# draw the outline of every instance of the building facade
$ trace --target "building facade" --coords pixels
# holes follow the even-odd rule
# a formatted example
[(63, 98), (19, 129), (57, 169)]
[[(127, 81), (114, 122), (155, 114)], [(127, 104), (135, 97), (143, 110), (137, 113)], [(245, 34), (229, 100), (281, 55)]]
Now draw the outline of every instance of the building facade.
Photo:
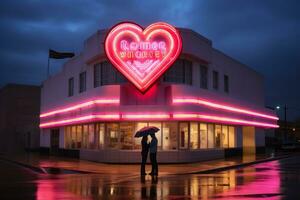
[(39, 146), (39, 140), (40, 132), (39, 125), (40, 103), (40, 87), (38, 86), (25, 85), (13, 84), (9, 84), (0, 89), (0, 133), (2, 138), (3, 138), (0, 142), (0, 152), (9, 153), (21, 152), (27, 150), (38, 150)]
[(68, 152), (77, 152), (81, 159), (112, 163), (133, 163), (140, 162), (140, 138), (133, 138), (136, 131), (146, 126), (156, 126), (161, 130), (156, 133), (158, 140), (158, 161), (168, 163), (193, 162), (218, 158), (222, 158), (226, 152), (241, 150), (245, 153), (255, 153), (256, 148), (265, 146), (264, 133), (265, 128), (277, 128), (277, 118), (273, 112), (264, 107), (264, 81), (262, 75), (221, 52), (213, 47), (210, 40), (189, 29), (178, 29), (182, 38), (182, 51), (179, 58), (147, 92), (143, 94), (136, 89), (106, 58), (103, 45), (108, 30), (99, 30), (85, 41), (83, 51), (77, 56), (66, 62), (61, 71), (45, 80), (42, 87), (40, 125), (41, 130), (40, 144), (42, 148)]

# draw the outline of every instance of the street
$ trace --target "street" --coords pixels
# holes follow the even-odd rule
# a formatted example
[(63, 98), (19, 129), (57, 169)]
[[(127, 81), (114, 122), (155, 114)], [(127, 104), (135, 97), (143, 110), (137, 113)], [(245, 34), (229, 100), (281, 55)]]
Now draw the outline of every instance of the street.
[(5, 161), (0, 161), (1, 178), (0, 181), (0, 199), (37, 199), (41, 200), (60, 199), (300, 199), (300, 193), (299, 189), (300, 179), (300, 156), (294, 156), (289, 158), (253, 165), (248, 167), (211, 174), (176, 175), (158, 177), (156, 180), (147, 175), (144, 180), (138, 176), (130, 175), (84, 174), (75, 173), (61, 172), (49, 174), (39, 174), (27, 169)]

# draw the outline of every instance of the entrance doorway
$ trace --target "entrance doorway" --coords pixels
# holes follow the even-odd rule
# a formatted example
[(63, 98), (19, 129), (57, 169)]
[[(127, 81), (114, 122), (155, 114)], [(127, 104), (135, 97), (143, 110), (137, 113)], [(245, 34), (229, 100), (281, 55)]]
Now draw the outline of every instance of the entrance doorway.
[(53, 129), (51, 130), (50, 141), (50, 153), (53, 154), (57, 154), (59, 149), (59, 129)]

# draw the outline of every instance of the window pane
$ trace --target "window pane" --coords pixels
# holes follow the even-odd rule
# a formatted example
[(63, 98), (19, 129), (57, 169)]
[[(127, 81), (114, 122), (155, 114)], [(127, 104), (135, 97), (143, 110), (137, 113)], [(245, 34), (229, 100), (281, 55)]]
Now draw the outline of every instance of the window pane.
[(71, 127), (69, 126), (65, 128), (65, 148), (71, 148)]
[(219, 87), (219, 75), (217, 71), (213, 71), (213, 88), (217, 90)]
[(176, 150), (177, 148), (177, 126), (178, 126), (177, 122), (167, 122), (163, 123), (163, 150)]
[(207, 124), (205, 123), (200, 123), (200, 148), (203, 149), (207, 148)]
[(182, 149), (187, 149), (188, 147), (188, 123), (179, 123), (179, 132), (180, 144), (179, 148)]
[(72, 133), (71, 131), (72, 144), (71, 142), (71, 148), (76, 148), (76, 126), (72, 126), (71, 129)]
[(192, 62), (187, 60), (184, 60), (184, 73), (185, 77), (183, 78), (185, 78), (184, 81), (185, 84), (192, 85)]
[(149, 126), (154, 126), (160, 129), (159, 130), (159, 131), (155, 133), (155, 134), (157, 138), (158, 142), (157, 146), (158, 144), (158, 149), (161, 149), (162, 147), (162, 133), (161, 135), (162, 131), (161, 122), (149, 122)]
[(200, 87), (204, 89), (207, 89), (208, 87), (208, 68), (206, 66), (202, 65), (200, 65)]
[(199, 143), (198, 125), (198, 123), (196, 122), (191, 122), (190, 125), (190, 145), (191, 149), (198, 149)]
[(208, 124), (208, 148), (214, 148), (214, 125), (212, 124)]
[(96, 125), (97, 137), (98, 143), (98, 147), (99, 149), (103, 149), (105, 144), (104, 142), (105, 128), (105, 124), (103, 123), (99, 123)]
[(82, 92), (86, 91), (86, 72), (82, 72), (81, 74), (80, 72), (79, 79), (79, 92)]
[(179, 59), (174, 62), (174, 63), (167, 71), (164, 76), (164, 80), (165, 82), (176, 83), (184, 83), (185, 76), (184, 71), (184, 63), (182, 59)]
[(68, 96), (73, 96), (74, 94), (74, 78), (72, 77), (73, 78), (69, 78), (68, 83)]
[(95, 147), (95, 133), (94, 124), (90, 124), (89, 127), (89, 147), (87, 148), (91, 149), (94, 149)]
[(231, 126), (230, 125), (228, 131), (229, 129), (229, 147), (232, 148), (236, 146), (235, 137), (235, 127)]
[(133, 147), (134, 128), (134, 123), (132, 122), (123, 122), (125, 123), (120, 123), (120, 141), (121, 149), (132, 149)]
[(224, 75), (224, 91), (228, 93), (229, 91), (229, 77), (226, 75)]
[(101, 85), (101, 67), (100, 63), (96, 64), (94, 66), (94, 87), (97, 87)]
[[(136, 125), (135, 133), (136, 132), (141, 129), (148, 126), (148, 123), (146, 122), (137, 122)], [(141, 138), (134, 138), (134, 149), (141, 149)]]
[(88, 144), (88, 125), (83, 125), (83, 143), (82, 141), (83, 145), (82, 143), (83, 146), (81, 147), (86, 148), (87, 148)]
[(118, 148), (119, 129), (119, 125), (116, 123), (107, 123), (107, 139), (108, 147), (111, 148)]
[(83, 147), (82, 146), (82, 126), (80, 125), (78, 126), (77, 127), (77, 136), (76, 134), (77, 138), (77, 143), (76, 147), (79, 148)]
[(103, 61), (105, 62), (100, 63), (100, 85), (110, 85), (123, 83), (127, 82), (126, 78), (109, 62), (107, 61)]
[(221, 125), (215, 125), (215, 140), (216, 148), (221, 148), (221, 134), (222, 130), (221, 129)]
[(224, 148), (228, 148), (228, 126), (226, 126), (222, 125), (222, 139), (223, 143), (222, 147)]

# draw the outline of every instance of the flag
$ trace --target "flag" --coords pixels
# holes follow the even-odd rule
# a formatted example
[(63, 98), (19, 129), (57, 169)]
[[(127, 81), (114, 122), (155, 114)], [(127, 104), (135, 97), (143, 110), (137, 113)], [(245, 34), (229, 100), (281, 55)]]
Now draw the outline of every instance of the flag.
[(74, 57), (75, 54), (71, 52), (58, 52), (51, 49), (49, 49), (49, 58), (59, 59), (70, 58)]

